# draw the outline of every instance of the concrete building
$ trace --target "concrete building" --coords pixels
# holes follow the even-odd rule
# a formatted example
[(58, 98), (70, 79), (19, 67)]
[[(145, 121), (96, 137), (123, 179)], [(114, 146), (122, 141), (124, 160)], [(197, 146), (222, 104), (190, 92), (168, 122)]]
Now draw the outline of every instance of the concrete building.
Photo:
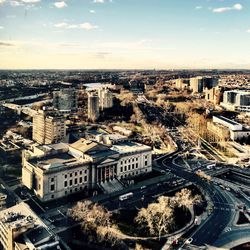
[(250, 135), (250, 130), (246, 128), (241, 124), (225, 117), (221, 116), (213, 116), (213, 123), (216, 124), (221, 125), (225, 128), (227, 128), (230, 134), (230, 136), (231, 140), (235, 141), (239, 140), (243, 138), (248, 138)]
[(233, 90), (231, 91), (225, 91), (223, 95), (223, 101), (220, 105), (229, 110), (241, 112), (250, 112), (250, 91), (238, 90)]
[(180, 78), (175, 80), (176, 88), (181, 89), (188, 89), (190, 85), (190, 79), (182, 79)]
[(205, 88), (204, 93), (205, 91), (205, 98), (206, 100), (211, 102), (215, 104), (215, 105), (219, 105), (220, 103), (223, 99), (223, 94), (221, 88), (218, 86), (212, 88), (211, 89)]
[(203, 91), (203, 78), (201, 77), (192, 77), (194, 78), (190, 78), (190, 88), (193, 92), (194, 93), (202, 93)]
[(101, 110), (104, 110), (105, 108), (109, 108), (113, 107), (113, 94), (110, 90), (106, 88), (107, 89), (102, 89), (102, 88), (98, 90), (98, 93), (100, 105)]
[(27, 150), (23, 152), (22, 182), (28, 188), (34, 191), (38, 198), (43, 201), (53, 200), (76, 192), (85, 191), (99, 187), (104, 183), (116, 181), (124, 178), (131, 177), (152, 171), (152, 151), (150, 147), (141, 144), (129, 142), (119, 142), (109, 147), (103, 144), (85, 139), (81, 139), (70, 145), (61, 143), (53, 145), (33, 147), (33, 150)]
[(91, 91), (88, 95), (88, 119), (90, 119), (92, 121), (96, 121), (99, 117), (99, 109), (100, 111), (99, 104), (99, 97), (96, 93), (92, 92)]
[(209, 77), (199, 77), (201, 76), (197, 77), (190, 78), (190, 88), (193, 92), (194, 93), (201, 93), (206, 89), (212, 89), (212, 88), (217, 86), (218, 84), (218, 80), (217, 78)]
[(69, 88), (67, 89), (62, 89), (59, 91), (54, 91), (53, 94), (53, 105), (56, 109), (61, 111), (62, 112), (67, 112), (76, 111), (78, 107), (77, 98), (77, 91), (73, 88)]
[(66, 127), (64, 117), (58, 111), (44, 110), (39, 110), (37, 114), (33, 116), (33, 129), (32, 136), (33, 140), (39, 143), (40, 144), (49, 144), (59, 142), (65, 138), (66, 136)]
[(26, 203), (23, 202), (10, 208), (4, 210), (0, 212), (0, 248), (6, 250), (13, 250), (50, 249), (56, 249), (60, 250), (59, 238), (51, 233), (43, 222), (30, 208)]

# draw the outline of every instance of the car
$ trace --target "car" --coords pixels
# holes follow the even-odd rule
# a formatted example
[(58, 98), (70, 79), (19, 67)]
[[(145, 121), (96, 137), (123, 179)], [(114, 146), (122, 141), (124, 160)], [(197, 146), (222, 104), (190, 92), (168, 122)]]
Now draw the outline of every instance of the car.
[(193, 238), (188, 238), (190, 239), (187, 239), (185, 243), (187, 244), (191, 244), (193, 240)]

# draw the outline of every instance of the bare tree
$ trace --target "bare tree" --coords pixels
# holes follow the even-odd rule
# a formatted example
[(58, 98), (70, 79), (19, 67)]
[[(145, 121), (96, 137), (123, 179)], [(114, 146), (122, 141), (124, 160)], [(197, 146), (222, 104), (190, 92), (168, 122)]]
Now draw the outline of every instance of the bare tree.
[(174, 218), (173, 214), (174, 210), (173, 210), (171, 198), (163, 196), (162, 196), (158, 198), (156, 203), (152, 203), (146, 208), (142, 208), (135, 219), (136, 222), (143, 227), (146, 227), (149, 231), (151, 235), (156, 235), (160, 238), (162, 234), (170, 233), (169, 232), (172, 227), (173, 229), (174, 223)]
[(111, 219), (112, 214), (100, 205), (92, 202), (88, 200), (84, 200), (86, 201), (79, 202), (71, 209), (69, 209), (68, 214), (75, 220), (80, 222), (84, 233), (89, 234), (89, 238), (95, 240), (94, 236), (96, 235), (96, 239), (100, 242), (108, 242), (112, 245), (115, 245), (120, 242), (119, 235), (119, 231), (112, 222)]
[(189, 189), (185, 188), (178, 192), (177, 192), (173, 198), (175, 205), (181, 207), (185, 207), (186, 209), (191, 208), (194, 204), (199, 202), (201, 201), (201, 197), (198, 195), (193, 196), (191, 191)]

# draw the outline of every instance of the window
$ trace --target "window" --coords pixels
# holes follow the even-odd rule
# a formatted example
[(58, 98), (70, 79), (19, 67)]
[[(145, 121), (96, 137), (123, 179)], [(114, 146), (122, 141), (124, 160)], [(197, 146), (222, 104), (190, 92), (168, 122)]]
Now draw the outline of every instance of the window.
[(50, 191), (54, 191), (55, 189), (55, 185), (53, 183), (50, 187)]
[(77, 176), (77, 172), (75, 172), (75, 176)]
[(70, 180), (70, 184), (68, 185), (72, 186), (72, 180)]
[(85, 174), (87, 174), (87, 170), (85, 170)]
[(67, 191), (65, 191), (65, 195), (67, 195)]
[(54, 197), (54, 195), (51, 195), (51, 199), (55, 198)]
[(70, 173), (70, 177), (72, 177), (72, 173)]
[(128, 170), (130, 170), (130, 164), (128, 167)]
[(67, 174), (65, 174), (65, 180), (67, 178)]
[(123, 167), (121, 167), (120, 170), (120, 172), (123, 172)]
[(145, 166), (147, 166), (147, 159), (145, 162)]
[(136, 168), (138, 168), (138, 163), (136, 163)]
[(124, 171), (127, 171), (127, 166), (125, 166), (124, 169)]
[(87, 176), (84, 176), (84, 182), (87, 182)]
[(134, 169), (134, 164), (132, 164), (132, 169)]
[(64, 181), (64, 187), (67, 187), (67, 183), (68, 185), (67, 181)]
[(82, 171), (80, 171), (80, 175), (82, 175)]
[(80, 183), (82, 183), (82, 177), (80, 177), (79, 182)]
[(54, 182), (54, 178), (51, 178), (51, 182)]
[(77, 183), (77, 179), (76, 178), (74, 182), (76, 186)]

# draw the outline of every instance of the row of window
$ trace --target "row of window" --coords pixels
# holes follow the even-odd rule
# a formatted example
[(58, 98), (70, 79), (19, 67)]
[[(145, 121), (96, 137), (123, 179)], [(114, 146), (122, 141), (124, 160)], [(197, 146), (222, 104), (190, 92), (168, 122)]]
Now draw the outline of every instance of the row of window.
[[(74, 185), (82, 184), (83, 182), (87, 182), (88, 179), (87, 176), (84, 176), (84, 178), (82, 177), (79, 178), (79, 181), (76, 177), (74, 180)], [(68, 188), (66, 187), (71, 186), (73, 185), (73, 181), (72, 179), (68, 181), (66, 179), (64, 182), (64, 188)]]
[[(74, 180), (74, 181), (73, 183), (73, 179), (68, 180), (70, 181), (65, 180), (64, 183), (64, 188), (67, 188), (69, 186), (81, 184), (85, 182), (87, 182), (88, 179), (87, 176), (83, 176), (85, 177), (79, 177), (79, 181), (76, 177)], [(51, 192), (55, 191), (55, 185), (54, 183), (50, 185), (50, 190)]]
[(69, 178), (73, 176), (73, 175), (76, 176), (77, 176), (79, 172), (79, 176), (80, 175), (84, 174), (82, 173), (87, 174), (87, 169), (83, 170), (85, 171), (80, 170), (82, 171), (67, 174), (64, 175), (64, 176), (66, 180), (69, 176)]
[(134, 164), (122, 167), (124, 166), (121, 166), (120, 168), (120, 172), (123, 172), (124, 170), (124, 172), (136, 169), (139, 167), (137, 162), (136, 164)]

